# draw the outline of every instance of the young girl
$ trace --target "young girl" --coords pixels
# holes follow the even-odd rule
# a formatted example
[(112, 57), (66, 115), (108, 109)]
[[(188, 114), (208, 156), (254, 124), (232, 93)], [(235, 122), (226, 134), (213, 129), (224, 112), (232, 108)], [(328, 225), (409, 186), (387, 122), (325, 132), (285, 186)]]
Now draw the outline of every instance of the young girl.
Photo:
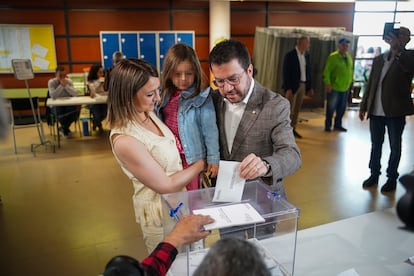
[[(168, 51), (164, 61), (161, 82), (161, 87), (163, 88), (160, 115), (176, 137), (177, 146), (181, 157), (184, 168), (201, 159), (206, 159), (208, 164), (207, 173), (212, 177), (216, 177), (218, 172), (218, 166), (220, 157), (218, 139), (218, 129), (216, 123), (215, 111), (211, 96), (209, 87), (203, 91), (202, 70), (198, 57), (194, 49), (185, 44), (178, 43), (172, 46)], [(195, 177), (187, 186), (187, 190), (199, 189), (199, 177)]]

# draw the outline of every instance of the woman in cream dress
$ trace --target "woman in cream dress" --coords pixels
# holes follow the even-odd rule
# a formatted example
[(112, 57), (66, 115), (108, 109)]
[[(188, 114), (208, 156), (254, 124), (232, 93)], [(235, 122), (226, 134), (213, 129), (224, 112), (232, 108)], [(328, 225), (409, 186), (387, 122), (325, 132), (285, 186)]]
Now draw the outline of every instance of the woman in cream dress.
[(167, 126), (163, 124), (153, 112), (156, 102), (160, 100), (160, 83), (156, 69), (146, 61), (134, 59), (124, 59), (112, 70), (108, 93), (108, 121), (111, 129), (110, 138), (113, 154), (124, 172), (132, 181), (134, 187), (133, 202), (135, 211), (136, 221), (140, 224), (147, 249), (150, 253), (163, 238), (163, 230), (160, 194), (177, 192), (185, 190), (185, 186), (205, 168), (206, 164), (204, 160), (200, 160), (183, 171), (180, 157), (177, 149), (174, 136)]

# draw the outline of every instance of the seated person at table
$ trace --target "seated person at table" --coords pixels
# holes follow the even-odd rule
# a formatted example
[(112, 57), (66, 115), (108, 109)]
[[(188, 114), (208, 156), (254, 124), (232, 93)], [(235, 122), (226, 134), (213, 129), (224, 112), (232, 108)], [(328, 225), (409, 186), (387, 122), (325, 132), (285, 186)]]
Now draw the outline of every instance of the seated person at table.
[[(58, 66), (56, 69), (56, 77), (49, 80), (48, 83), (48, 88), (50, 96), (53, 99), (65, 97), (73, 97), (78, 95), (78, 91), (74, 88), (73, 83), (66, 75), (66, 69), (62, 66)], [(64, 136), (67, 137), (70, 135), (70, 125), (78, 119), (79, 115), (79, 108), (76, 106), (56, 106), (54, 109), (58, 120), (61, 126), (62, 131)]]
[[(104, 71), (102, 65), (98, 64), (94, 64), (96, 65), (92, 65), (89, 71), (87, 79), (87, 86), (91, 97), (93, 98), (101, 96), (108, 95), (108, 92), (104, 90)], [(107, 104), (95, 104), (89, 106), (91, 111), (93, 115), (93, 129), (94, 131), (98, 128), (101, 133), (103, 131), (102, 122), (107, 116)]]

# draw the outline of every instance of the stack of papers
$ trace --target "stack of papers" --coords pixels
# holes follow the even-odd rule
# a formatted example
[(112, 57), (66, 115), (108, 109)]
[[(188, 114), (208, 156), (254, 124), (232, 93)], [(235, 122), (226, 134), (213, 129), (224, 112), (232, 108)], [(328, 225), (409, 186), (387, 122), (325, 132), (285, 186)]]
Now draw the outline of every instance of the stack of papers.
[(207, 230), (217, 229), (229, 227), (249, 224), (260, 223), (264, 222), (265, 220), (250, 203), (237, 203), (239, 204), (225, 205), (221, 206), (202, 209), (193, 210), (194, 214), (208, 215), (212, 217), (215, 221), (210, 224), (204, 225), (204, 229)]

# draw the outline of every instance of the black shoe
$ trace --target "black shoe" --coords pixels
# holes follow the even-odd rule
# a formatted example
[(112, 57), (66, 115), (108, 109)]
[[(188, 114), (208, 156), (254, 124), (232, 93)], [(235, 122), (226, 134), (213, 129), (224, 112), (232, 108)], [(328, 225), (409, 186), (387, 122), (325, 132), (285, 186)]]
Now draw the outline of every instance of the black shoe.
[(302, 136), (294, 129), (293, 128), (293, 133), (296, 138), (302, 138)]
[(329, 128), (325, 127), (324, 131), (327, 132), (331, 132), (331, 128)]
[(379, 184), (378, 183), (379, 176), (371, 175), (370, 177), (363, 182), (362, 187), (365, 188), (375, 187)]
[(61, 131), (64, 137), (68, 137), (69, 136), (71, 132), (70, 130), (66, 128), (60, 127), (59, 129), (60, 133)]
[(396, 180), (388, 179), (385, 184), (381, 187), (381, 192), (394, 192), (396, 189)]
[(347, 129), (343, 127), (334, 127), (334, 130), (337, 131), (343, 132), (347, 132)]

